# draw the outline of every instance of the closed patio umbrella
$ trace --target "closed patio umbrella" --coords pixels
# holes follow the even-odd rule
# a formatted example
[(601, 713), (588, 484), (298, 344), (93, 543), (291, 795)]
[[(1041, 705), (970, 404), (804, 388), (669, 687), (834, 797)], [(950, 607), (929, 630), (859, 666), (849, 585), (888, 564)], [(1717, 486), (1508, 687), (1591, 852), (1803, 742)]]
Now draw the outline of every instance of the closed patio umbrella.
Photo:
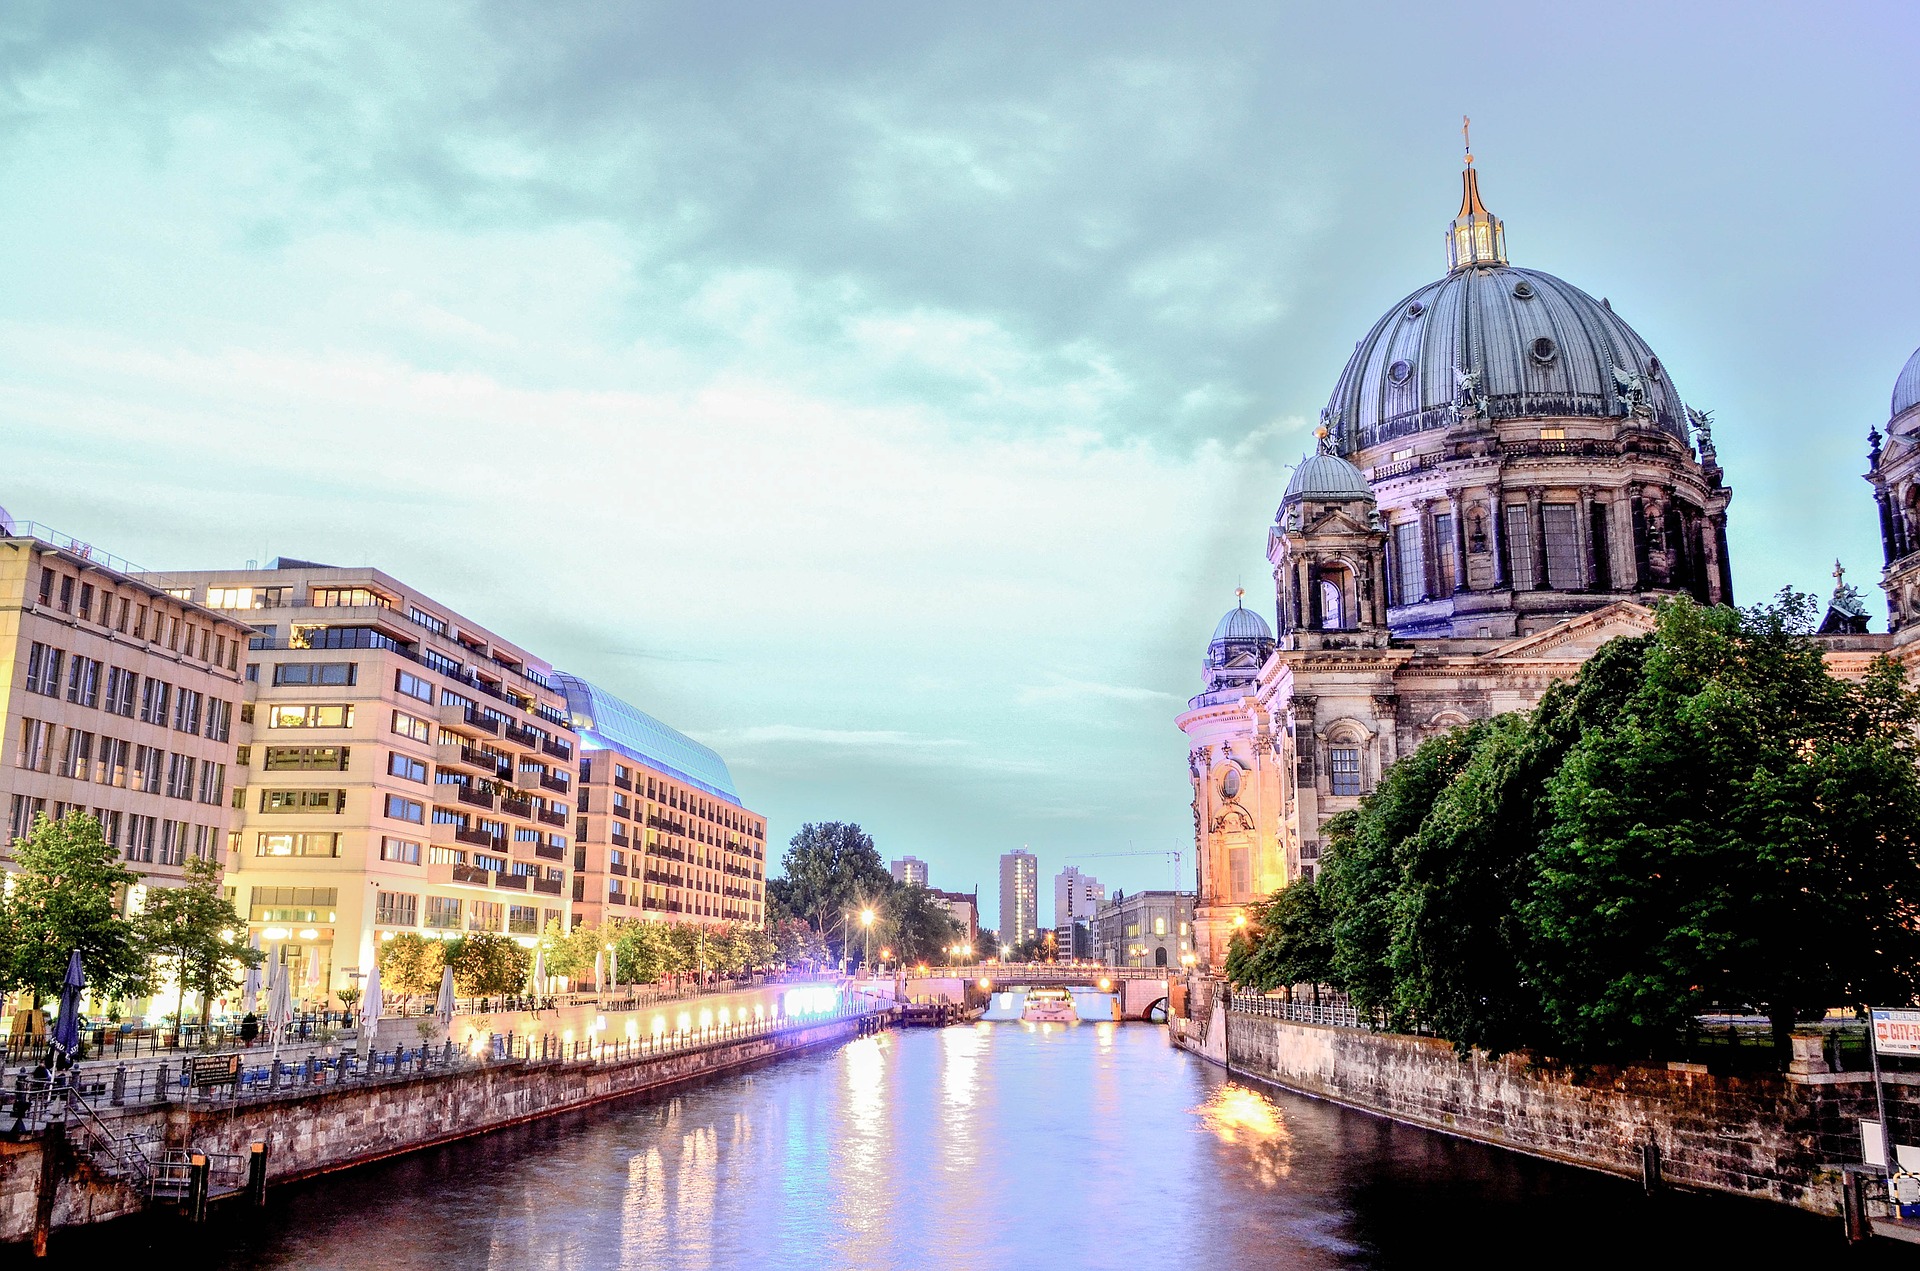
[[(257, 997), (261, 988), (261, 971), (258, 965), (248, 967), (244, 980), (240, 1012), (242, 1016), (255, 1013)], [(256, 950), (260, 947), (258, 935), (249, 936), (248, 947)]]
[(293, 1009), (291, 985), (292, 969), (277, 958), (270, 965), (268, 978), (266, 1027), (271, 1038), (275, 1059), (292, 1021)]
[(607, 982), (605, 976), (605, 958), (603, 953), (596, 953), (594, 973), (596, 992), (602, 993), (606, 992)]
[(364, 1056), (371, 1054), (373, 1050), (383, 1007), (379, 970), (377, 961), (368, 974), (364, 994), (361, 1001), (361, 1017), (359, 1031), (359, 1051)]
[(50, 1039), (55, 1052), (55, 1062), (58, 1067), (70, 1067), (77, 1054), (80, 1042), (79, 1005), (85, 985), (80, 952), (75, 948), (71, 954), (69, 964), (59, 997), (59, 1016)]
[(444, 1029), (450, 1034), (455, 1006), (454, 974), (450, 965), (443, 968), (443, 974), (434, 1013)]
[(540, 993), (546, 977), (544, 959), (544, 950), (536, 948), (530, 976), (531, 990), (536, 996)]
[(609, 965), (609, 986), (617, 991), (618, 977), (618, 948), (617, 943), (608, 945)]

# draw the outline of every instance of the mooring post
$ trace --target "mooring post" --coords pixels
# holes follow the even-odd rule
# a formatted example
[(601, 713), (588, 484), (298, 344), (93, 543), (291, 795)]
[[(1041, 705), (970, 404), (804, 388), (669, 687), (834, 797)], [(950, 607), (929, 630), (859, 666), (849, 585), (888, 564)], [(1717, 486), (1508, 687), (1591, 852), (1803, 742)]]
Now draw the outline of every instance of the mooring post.
[(195, 1152), (190, 1155), (190, 1166), (188, 1204), (188, 1218), (191, 1223), (205, 1222), (210, 1178), (210, 1161), (204, 1153)]
[(247, 1187), (250, 1201), (256, 1207), (263, 1207), (266, 1203), (267, 1173), (267, 1145), (265, 1141), (255, 1141), (250, 1146), (248, 1181)]
[(124, 1106), (127, 1080), (127, 1071), (124, 1061), (116, 1066), (110, 1102), (114, 1106)]
[(1867, 1240), (1873, 1233), (1866, 1213), (1865, 1190), (1869, 1176), (1864, 1170), (1847, 1167), (1843, 1175), (1843, 1217), (1846, 1238), (1849, 1243), (1858, 1243)]
[(1651, 1195), (1659, 1189), (1661, 1181), (1660, 1176), (1660, 1150), (1657, 1144), (1650, 1140), (1641, 1147), (1641, 1155), (1643, 1186), (1647, 1194)]
[(48, 1238), (61, 1170), (61, 1158), (64, 1154), (66, 1131), (65, 1121), (56, 1119), (47, 1123), (41, 1141), (42, 1156), (33, 1232), (34, 1257), (39, 1258), (46, 1256)]

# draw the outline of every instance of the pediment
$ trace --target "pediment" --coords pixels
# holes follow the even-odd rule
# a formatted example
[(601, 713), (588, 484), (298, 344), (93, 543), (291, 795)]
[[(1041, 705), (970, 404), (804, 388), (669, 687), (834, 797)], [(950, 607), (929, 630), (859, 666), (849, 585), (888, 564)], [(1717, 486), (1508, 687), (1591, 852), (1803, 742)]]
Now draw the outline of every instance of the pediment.
[(1499, 661), (1585, 661), (1610, 640), (1621, 637), (1633, 638), (1650, 633), (1656, 625), (1652, 609), (1631, 601), (1622, 601), (1565, 621), (1543, 631), (1515, 639), (1483, 654), (1484, 659)]
[(1369, 534), (1375, 532), (1366, 520), (1357, 518), (1343, 508), (1333, 507), (1305, 527), (1305, 532), (1311, 534)]

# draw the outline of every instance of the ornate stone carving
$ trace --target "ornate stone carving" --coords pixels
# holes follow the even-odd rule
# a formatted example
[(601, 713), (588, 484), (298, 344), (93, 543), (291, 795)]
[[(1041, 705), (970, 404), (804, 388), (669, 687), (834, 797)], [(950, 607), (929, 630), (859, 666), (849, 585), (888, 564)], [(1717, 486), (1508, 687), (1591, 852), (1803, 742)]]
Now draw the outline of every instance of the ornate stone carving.
[(1631, 417), (1652, 419), (1653, 411), (1650, 403), (1647, 378), (1640, 372), (1617, 367), (1612, 368), (1614, 380), (1626, 414)]

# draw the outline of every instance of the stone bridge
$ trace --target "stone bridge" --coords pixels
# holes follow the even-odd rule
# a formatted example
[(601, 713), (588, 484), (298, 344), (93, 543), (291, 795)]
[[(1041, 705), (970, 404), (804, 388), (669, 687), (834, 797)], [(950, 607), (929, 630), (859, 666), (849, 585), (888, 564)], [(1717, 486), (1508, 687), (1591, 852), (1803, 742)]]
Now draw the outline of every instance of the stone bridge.
[(909, 999), (944, 999), (956, 1002), (983, 1000), (986, 995), (1002, 989), (1018, 987), (1066, 987), (1093, 988), (1118, 994), (1123, 1019), (1147, 1019), (1151, 1009), (1167, 1000), (1172, 976), (1167, 968), (1135, 968), (1042, 964), (985, 964), (970, 966), (915, 968), (902, 979), (856, 980), (853, 987), (885, 996), (899, 995)]

